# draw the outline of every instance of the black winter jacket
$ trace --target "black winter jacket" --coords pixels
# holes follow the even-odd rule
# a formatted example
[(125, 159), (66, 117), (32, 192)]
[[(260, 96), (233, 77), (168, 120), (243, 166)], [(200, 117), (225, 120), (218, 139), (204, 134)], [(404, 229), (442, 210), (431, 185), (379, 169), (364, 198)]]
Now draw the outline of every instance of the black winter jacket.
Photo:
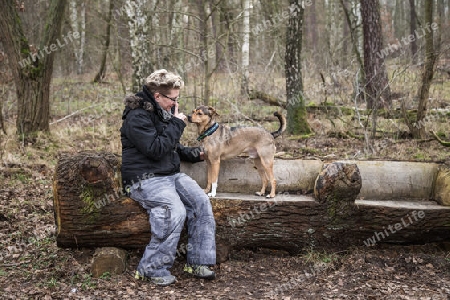
[(197, 162), (201, 161), (200, 156), (201, 149), (198, 147), (185, 147), (180, 144), (179, 141), (186, 125), (183, 121), (175, 117), (171, 117), (165, 119), (162, 110), (146, 87), (144, 86), (142, 91), (133, 96), (130, 96), (125, 99), (125, 108), (122, 116), (123, 122), (121, 129), (122, 155), (122, 166), (121, 170), (124, 189), (141, 180), (156, 176), (160, 176), (171, 175), (180, 172), (180, 160), (191, 162)]

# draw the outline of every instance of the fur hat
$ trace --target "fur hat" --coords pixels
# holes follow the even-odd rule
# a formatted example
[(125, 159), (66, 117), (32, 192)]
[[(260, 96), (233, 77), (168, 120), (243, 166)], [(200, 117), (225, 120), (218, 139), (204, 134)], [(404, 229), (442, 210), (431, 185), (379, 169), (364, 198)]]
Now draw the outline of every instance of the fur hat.
[(164, 69), (161, 69), (154, 72), (147, 77), (145, 81), (145, 85), (152, 91), (162, 88), (163, 89), (180, 89), (184, 87), (184, 82), (180, 76)]

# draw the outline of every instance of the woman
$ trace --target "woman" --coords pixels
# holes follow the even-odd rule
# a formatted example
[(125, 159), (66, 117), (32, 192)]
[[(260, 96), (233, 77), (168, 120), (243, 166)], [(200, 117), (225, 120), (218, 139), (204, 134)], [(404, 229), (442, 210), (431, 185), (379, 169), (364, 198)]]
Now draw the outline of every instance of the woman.
[(208, 266), (214, 265), (216, 259), (215, 236), (215, 223), (209, 198), (195, 181), (184, 173), (180, 173), (180, 160), (195, 162), (203, 160), (203, 154), (199, 147), (185, 147), (178, 143), (186, 125), (186, 116), (178, 111), (178, 102), (180, 91), (184, 84), (180, 76), (162, 69), (154, 72), (147, 78), (142, 91), (125, 99), (125, 109), (122, 116), (123, 122), (121, 129), (122, 155), (122, 179), (125, 187), (131, 198), (139, 202), (149, 213), (152, 237), (146, 248), (135, 275), (136, 279), (148, 279), (158, 285), (165, 286), (173, 283), (177, 280), (169, 271), (174, 262), (177, 246), (186, 217), (188, 228), (187, 264), (183, 270), (199, 278), (211, 279), (215, 278), (215, 274)]

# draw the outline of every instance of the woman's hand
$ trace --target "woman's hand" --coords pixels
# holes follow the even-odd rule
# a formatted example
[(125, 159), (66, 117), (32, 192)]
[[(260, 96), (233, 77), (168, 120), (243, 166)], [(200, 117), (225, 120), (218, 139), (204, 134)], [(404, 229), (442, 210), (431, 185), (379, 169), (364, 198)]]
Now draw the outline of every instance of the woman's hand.
[(174, 115), (175, 117), (180, 119), (185, 122), (186, 122), (187, 118), (185, 114), (184, 116), (184, 113), (180, 113), (178, 110), (178, 102), (175, 102), (175, 108)]

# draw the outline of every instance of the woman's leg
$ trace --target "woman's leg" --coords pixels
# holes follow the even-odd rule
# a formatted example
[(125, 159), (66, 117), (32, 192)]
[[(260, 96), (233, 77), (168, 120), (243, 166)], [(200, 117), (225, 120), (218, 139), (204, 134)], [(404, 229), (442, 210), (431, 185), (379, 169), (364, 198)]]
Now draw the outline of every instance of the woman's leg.
[(147, 211), (149, 215), (151, 230), (151, 241), (146, 247), (145, 251), (137, 269), (140, 274), (149, 277), (161, 277), (170, 275), (170, 269), (174, 263), (177, 246), (186, 216), (186, 211), (182, 202), (179, 197), (175, 188), (175, 176), (155, 177), (143, 181), (139, 184), (133, 185), (131, 192), (131, 197), (140, 203)]
[(212, 208), (209, 198), (204, 192), (202, 188), (191, 178), (187, 174), (179, 173), (175, 182), (177, 192), (186, 209), (188, 226), (187, 263), (191, 265), (212, 265), (216, 264), (215, 224)]

